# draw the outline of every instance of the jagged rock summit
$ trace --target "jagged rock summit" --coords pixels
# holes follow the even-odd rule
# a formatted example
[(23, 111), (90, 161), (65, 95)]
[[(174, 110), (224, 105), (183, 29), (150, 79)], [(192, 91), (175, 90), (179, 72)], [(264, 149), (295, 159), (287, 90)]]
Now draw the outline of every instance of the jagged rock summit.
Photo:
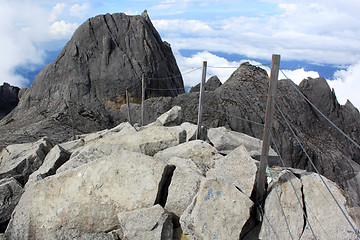
[(0, 87), (0, 120), (3, 118), (16, 107), (19, 101), (18, 94), (20, 90), (20, 88), (13, 86), (7, 83), (5, 83), (1, 86)]
[[(141, 98), (141, 79), (144, 74), (148, 82), (146, 96), (176, 96), (180, 93), (185, 93), (182, 78), (169, 44), (161, 40), (160, 36), (154, 28), (146, 11), (141, 16), (128, 16), (122, 13), (100, 15), (89, 19), (77, 28), (71, 39), (62, 50), (54, 62), (45, 67), (38, 75), (33, 83), (22, 96), (18, 107), (0, 123), (1, 147), (14, 143), (34, 141), (40, 137), (47, 135), (57, 142), (65, 140), (72, 135), (71, 126), (75, 125), (75, 134), (86, 133), (114, 126), (126, 119), (119, 109), (124, 102), (124, 92), (127, 88), (132, 102), (139, 102)], [(150, 89), (166, 89), (161, 91), (155, 91)]]
[[(253, 157), (261, 148), (261, 140), (220, 128), (211, 128), (209, 132), (217, 130), (224, 140), (220, 146), (218, 138), (212, 134), (203, 137), (207, 141), (191, 139), (197, 126), (189, 123), (173, 126), (182, 115), (178, 106), (171, 111), (165, 113), (153, 124), (141, 127), (134, 127), (126, 121), (114, 128), (82, 136), (77, 140), (54, 146), (45, 157), (36, 161), (41, 167), (24, 166), (20, 158), (29, 158), (31, 152), (46, 141), (45, 139), (31, 145), (22, 144), (22, 154), (13, 154), (16, 148), (9, 146), (0, 153), (0, 160), (11, 161), (14, 169), (23, 167), (32, 172), (24, 188), (15, 178), (7, 178), (0, 180), (0, 192), (8, 199), (14, 199), (11, 205), (1, 206), (2, 211), (5, 206), (8, 214), (16, 205), (5, 233), (6, 240), (21, 239), (110, 239), (163, 239), (167, 240), (180, 239), (286, 239), (294, 237), (298, 239), (312, 239), (314, 235), (319, 239), (356, 239), (356, 233), (345, 219), (317, 174), (295, 169), (269, 168), (267, 172), (269, 186), (264, 207), (265, 213), (262, 223), (256, 217), (253, 196), (258, 163)], [(332, 182), (324, 178), (351, 223), (356, 226), (348, 213), (346, 195)], [(224, 147), (228, 150), (226, 154), (218, 154)], [(296, 198), (295, 191), (301, 201)]]

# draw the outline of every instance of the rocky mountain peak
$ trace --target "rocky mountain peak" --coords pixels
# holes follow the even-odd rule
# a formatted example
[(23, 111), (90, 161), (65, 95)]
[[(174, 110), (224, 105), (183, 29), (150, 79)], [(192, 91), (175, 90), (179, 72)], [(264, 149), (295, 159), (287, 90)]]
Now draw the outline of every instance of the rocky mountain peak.
[(151, 22), (146, 10), (141, 16), (128, 16), (123, 13), (100, 15), (89, 19), (77, 28), (71, 39), (59, 54), (55, 61), (44, 68), (38, 75), (33, 83), (22, 96), (18, 107), (0, 123), (0, 131), (2, 136), (7, 136), (1, 141), (2, 146), (7, 145), (4, 140), (8, 143), (34, 140), (45, 135), (51, 136), (58, 141), (63, 141), (71, 136), (71, 131), (63, 130), (74, 125), (76, 133), (90, 132), (109, 127), (127, 119), (120, 111), (120, 107), (125, 101), (125, 91), (128, 90), (132, 102), (141, 102), (141, 79), (144, 75), (146, 79), (146, 96), (169, 96), (173, 97), (185, 92), (182, 78), (169, 44), (165, 44)]

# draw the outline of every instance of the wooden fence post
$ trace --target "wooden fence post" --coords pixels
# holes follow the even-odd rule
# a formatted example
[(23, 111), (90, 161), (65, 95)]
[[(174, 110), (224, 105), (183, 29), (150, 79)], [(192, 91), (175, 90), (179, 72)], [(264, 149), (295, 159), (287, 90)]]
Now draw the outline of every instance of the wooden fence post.
[(142, 95), (141, 110), (141, 125), (144, 126), (144, 109), (145, 105), (144, 107), (145, 103), (145, 77), (143, 73), (142, 78)]
[(260, 158), (260, 165), (257, 177), (257, 189), (256, 202), (260, 205), (265, 194), (266, 171), (269, 149), (269, 142), (270, 144), (269, 132), (272, 125), (273, 118), (274, 112), (274, 98), (276, 94), (278, 77), (280, 61), (280, 55), (272, 54), (272, 60), (270, 77), (268, 93), (267, 102), (265, 121), (264, 132), (263, 137), (262, 150)]
[(206, 75), (207, 65), (207, 61), (204, 61), (203, 64), (202, 73), (202, 77), (200, 85), (199, 101), (198, 116), (197, 126), (196, 139), (200, 139), (201, 135), (202, 118), (203, 106), (204, 92)]
[(131, 125), (131, 120), (130, 107), (130, 103), (129, 98), (128, 89), (126, 89), (126, 95), (127, 109), (128, 121)]

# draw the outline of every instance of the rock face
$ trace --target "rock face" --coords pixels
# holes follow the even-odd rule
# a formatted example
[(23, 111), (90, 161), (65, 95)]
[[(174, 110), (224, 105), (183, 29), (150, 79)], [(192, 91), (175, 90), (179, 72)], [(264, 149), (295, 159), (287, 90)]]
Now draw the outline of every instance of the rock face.
[[(112, 127), (125, 120), (126, 116), (120, 112), (120, 107), (124, 102), (124, 93), (127, 88), (133, 102), (138, 102), (141, 98), (141, 77), (146, 76), (147, 96), (175, 96), (184, 92), (182, 77), (172, 77), (181, 75), (168, 43), (162, 41), (159, 35), (153, 26), (146, 12), (139, 16), (128, 16), (122, 13), (101, 15), (89, 19), (79, 27), (54, 62), (50, 64), (41, 71), (33, 83), (24, 93), (18, 106), (13, 112), (0, 122), (0, 147), (15, 143), (33, 141), (43, 136), (48, 136), (56, 142), (64, 141), (72, 135), (72, 124), (76, 134), (92, 132), (102, 129)], [(150, 89), (171, 89), (169, 90), (156, 91)]]
[(7, 83), (5, 83), (1, 86), (0, 87), (0, 120), (3, 118), (14, 109), (17, 105), (19, 101), (18, 94), (20, 90), (20, 88), (12, 86)]
[[(268, 169), (268, 196), (265, 202), (265, 218), (270, 220), (271, 228), (268, 221), (257, 222), (254, 214), (255, 206), (253, 200), (254, 188), (258, 163), (249, 153), (254, 150), (249, 147), (249, 136), (237, 135), (229, 130), (221, 132), (225, 139), (232, 137), (240, 144), (237, 148), (222, 155), (218, 152), (224, 145), (212, 146), (203, 140), (186, 141), (168, 141), (168, 137), (175, 132), (187, 132), (180, 126), (160, 126), (165, 115), (169, 116), (182, 115), (178, 106), (161, 117), (155, 124), (134, 128), (130, 124), (123, 123), (114, 128), (81, 136), (82, 146), (75, 141), (61, 144), (69, 149), (77, 148), (72, 153), (68, 161), (60, 160), (62, 154), (70, 152), (57, 145), (48, 153), (42, 165), (30, 178), (38, 180), (27, 184), (24, 190), (12, 177), (0, 181), (0, 193), (3, 200), (0, 213), (9, 214), (12, 210), (8, 208), (11, 204), (16, 205), (5, 233), (7, 240), (28, 239), (112, 239), (249, 239), (251, 233), (255, 239), (271, 239), (275, 236), (282, 236), (285, 240), (289, 238), (278, 207), (283, 206), (293, 235), (300, 239), (309, 239), (307, 225), (303, 222), (305, 213), (311, 221), (321, 220), (321, 228), (314, 224), (315, 233), (322, 239), (324, 231), (335, 231), (334, 226), (342, 225), (340, 233), (333, 233), (323, 239), (336, 239), (346, 235), (347, 239), (356, 239), (354, 232), (341, 217), (338, 212), (328, 213), (334, 209), (334, 204), (324, 204), (322, 200), (330, 202), (320, 179), (314, 174), (310, 174), (303, 170), (274, 168)], [(326, 179), (349, 219), (346, 198), (335, 184)], [(289, 184), (290, 177), (301, 200), (300, 208)], [(10, 197), (12, 191), (22, 193), (21, 199)], [(323, 224), (327, 215), (331, 217), (331, 224)], [(273, 222), (277, 222), (275, 234), (271, 231), (275, 228)], [(228, 142), (227, 150), (235, 144)], [(205, 135), (205, 140), (209, 142), (209, 138)]]

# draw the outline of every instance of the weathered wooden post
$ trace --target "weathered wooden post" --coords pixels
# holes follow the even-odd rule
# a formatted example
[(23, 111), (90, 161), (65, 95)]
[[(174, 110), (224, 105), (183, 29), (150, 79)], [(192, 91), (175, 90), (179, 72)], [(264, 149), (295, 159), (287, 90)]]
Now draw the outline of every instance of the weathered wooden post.
[(268, 157), (270, 140), (269, 136), (269, 132), (272, 125), (274, 109), (274, 98), (276, 94), (278, 77), (280, 61), (280, 55), (272, 54), (272, 60), (270, 77), (268, 93), (267, 102), (263, 139), (262, 150), (260, 160), (260, 165), (257, 177), (257, 188), (256, 203), (261, 204), (264, 194), (265, 196), (266, 170)]
[(126, 89), (126, 95), (127, 109), (128, 121), (131, 125), (131, 120), (130, 107), (130, 103), (129, 98), (128, 89)]
[(202, 117), (203, 108), (203, 104), (204, 92), (206, 75), (207, 65), (207, 61), (204, 61), (203, 64), (202, 73), (202, 77), (200, 85), (199, 101), (198, 116), (197, 126), (196, 139), (200, 139), (201, 135)]
[(142, 75), (142, 95), (141, 110), (141, 125), (144, 126), (144, 109), (145, 105), (144, 107), (145, 103), (145, 77), (146, 76)]

